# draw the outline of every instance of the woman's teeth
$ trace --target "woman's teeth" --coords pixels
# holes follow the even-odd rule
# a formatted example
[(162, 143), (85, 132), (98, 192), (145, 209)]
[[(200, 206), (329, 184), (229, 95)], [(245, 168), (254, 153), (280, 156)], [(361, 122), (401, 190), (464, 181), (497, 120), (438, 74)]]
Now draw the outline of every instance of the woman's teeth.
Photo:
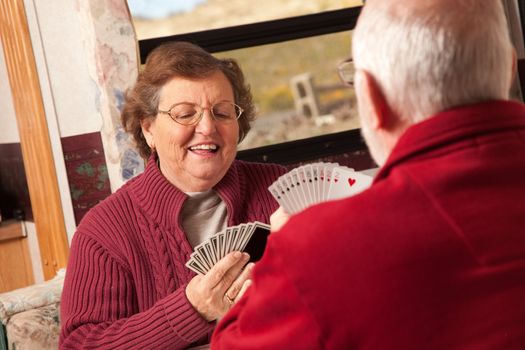
[(208, 150), (213, 151), (217, 150), (217, 145), (213, 144), (200, 144), (202, 145), (191, 146), (190, 149), (191, 151), (200, 150)]

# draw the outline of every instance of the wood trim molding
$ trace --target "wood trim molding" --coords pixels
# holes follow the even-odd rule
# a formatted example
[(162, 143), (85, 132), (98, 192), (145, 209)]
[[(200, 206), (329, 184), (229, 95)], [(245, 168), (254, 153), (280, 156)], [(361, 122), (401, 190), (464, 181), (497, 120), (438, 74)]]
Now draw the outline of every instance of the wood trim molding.
[(39, 244), (44, 276), (46, 280), (54, 277), (58, 269), (66, 266), (69, 249), (56, 173), (47, 124), (33, 50), (31, 42), (23, 0), (0, 0), (0, 31), (17, 121), (28, 184), (30, 197)]
[(0, 293), (11, 291), (19, 288), (26, 287), (35, 283), (31, 261), (30, 252), (27, 238), (19, 238), (4, 241), (0, 241), (0, 248), (1, 252), (0, 257)]
[(24, 232), (21, 221), (15, 220), (9, 220), (0, 222), (0, 242), (7, 240), (23, 238), (25, 237)]

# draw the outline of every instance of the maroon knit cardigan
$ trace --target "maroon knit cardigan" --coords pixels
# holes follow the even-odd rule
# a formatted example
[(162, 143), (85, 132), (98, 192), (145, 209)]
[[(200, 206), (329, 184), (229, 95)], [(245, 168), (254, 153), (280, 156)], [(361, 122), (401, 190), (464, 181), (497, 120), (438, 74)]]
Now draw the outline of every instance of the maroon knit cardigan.
[[(156, 166), (156, 158), (151, 156), (144, 173), (131, 180), (115, 193), (91, 210), (81, 222), (72, 240), (69, 260), (61, 303), (61, 322), (60, 349), (92, 348), (97, 349), (184, 349), (191, 345), (206, 343), (216, 323), (204, 320), (191, 305), (185, 295), (185, 286), (195, 274), (184, 266), (193, 251), (180, 224), (180, 211), (187, 196), (167, 181)], [(269, 222), (269, 216), (278, 206), (266, 188), (285, 171), (283, 167), (273, 165), (235, 161), (224, 177), (214, 188), (227, 206), (228, 226), (254, 221)]]

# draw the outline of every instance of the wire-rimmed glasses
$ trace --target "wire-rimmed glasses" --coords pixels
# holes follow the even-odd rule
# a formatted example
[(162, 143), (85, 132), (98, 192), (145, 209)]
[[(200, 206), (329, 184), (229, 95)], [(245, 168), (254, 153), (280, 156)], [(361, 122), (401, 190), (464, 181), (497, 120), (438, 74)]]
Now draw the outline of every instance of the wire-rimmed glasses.
[(237, 120), (242, 114), (243, 110), (240, 106), (228, 101), (221, 101), (214, 104), (210, 108), (205, 108), (193, 103), (185, 102), (177, 103), (173, 105), (167, 110), (157, 110), (160, 113), (169, 115), (172, 120), (182, 125), (193, 125), (198, 123), (202, 119), (205, 110), (209, 110), (213, 119), (217, 122), (229, 122)]
[(343, 83), (348, 86), (353, 86), (354, 82), (354, 76), (355, 70), (352, 58), (348, 58), (339, 64), (337, 69), (340, 78)]

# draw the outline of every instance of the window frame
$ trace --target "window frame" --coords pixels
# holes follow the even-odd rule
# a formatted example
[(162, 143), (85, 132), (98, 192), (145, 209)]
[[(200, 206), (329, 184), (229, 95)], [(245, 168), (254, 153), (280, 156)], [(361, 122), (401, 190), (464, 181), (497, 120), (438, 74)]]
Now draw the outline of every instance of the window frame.
[(139, 40), (139, 46), (141, 63), (145, 63), (146, 57), (154, 48), (167, 41), (187, 41), (202, 47), (209, 52), (216, 52), (233, 50), (299, 39), (351, 30), (355, 27), (362, 6), (329, 11), (313, 14), (241, 25), (162, 37)]
[[(154, 48), (167, 41), (185, 41), (193, 43), (212, 53), (247, 48), (251, 47), (288, 41), (353, 30), (363, 6), (358, 6), (312, 14), (208, 30), (140, 40), (139, 45), (141, 63), (145, 63), (146, 57)], [(303, 162), (324, 161), (334, 159), (344, 165), (350, 164), (357, 170), (365, 170), (376, 166), (371, 157), (359, 129), (345, 131), (317, 136), (238, 151), (237, 159), (249, 161), (276, 163), (286, 165), (295, 165)], [(358, 160), (357, 164), (353, 161), (356, 156)]]

